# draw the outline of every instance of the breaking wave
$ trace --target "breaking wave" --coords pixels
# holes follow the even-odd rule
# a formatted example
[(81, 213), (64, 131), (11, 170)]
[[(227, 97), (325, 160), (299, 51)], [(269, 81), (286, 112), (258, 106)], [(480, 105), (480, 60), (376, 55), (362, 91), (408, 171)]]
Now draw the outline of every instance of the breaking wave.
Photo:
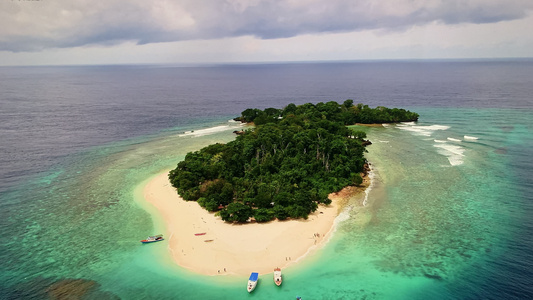
[(438, 148), (438, 153), (442, 155), (446, 156), (450, 164), (450, 165), (455, 166), (463, 164), (464, 160), (464, 153), (465, 149), (463, 147), (456, 145), (451, 145), (443, 143), (439, 143), (434, 145), (434, 147)]

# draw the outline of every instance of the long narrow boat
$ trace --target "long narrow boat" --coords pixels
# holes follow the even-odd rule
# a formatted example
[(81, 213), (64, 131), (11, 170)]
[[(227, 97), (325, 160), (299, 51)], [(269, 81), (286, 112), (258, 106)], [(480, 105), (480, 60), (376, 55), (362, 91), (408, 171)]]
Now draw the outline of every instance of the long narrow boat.
[(247, 289), (247, 290), (249, 293), (253, 291), (256, 288), (258, 280), (258, 273), (256, 272), (252, 272), (249, 278)]
[(146, 239), (139, 241), (142, 243), (150, 243), (157, 242), (165, 240), (164, 239), (162, 234), (154, 236), (150, 236)]
[(204, 232), (202, 233), (195, 233), (195, 236), (201, 236), (207, 234)]
[(277, 286), (280, 286), (282, 283), (282, 275), (281, 270), (278, 266), (278, 268), (274, 269), (274, 281)]

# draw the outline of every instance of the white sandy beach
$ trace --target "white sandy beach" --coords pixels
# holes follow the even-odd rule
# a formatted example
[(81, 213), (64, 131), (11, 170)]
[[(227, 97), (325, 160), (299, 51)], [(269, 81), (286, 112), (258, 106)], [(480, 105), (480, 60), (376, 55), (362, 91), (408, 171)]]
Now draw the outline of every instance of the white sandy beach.
[[(222, 275), (227, 274), (248, 275), (253, 271), (261, 273), (271, 273), (275, 267), (284, 268), (293, 264), (310, 252), (320, 247), (324, 242), (328, 240), (334, 229), (334, 221), (339, 212), (339, 200), (335, 200), (328, 206), (320, 205), (316, 212), (310, 215), (308, 220), (273, 221), (268, 223), (236, 224), (229, 224), (203, 209), (195, 201), (184, 201), (177, 193), (168, 180), (168, 171), (157, 176), (144, 187), (144, 196), (147, 201), (156, 207), (164, 221), (166, 226), (165, 238), (172, 256), (176, 263), (195, 272), (207, 275)], [(205, 233), (205, 235), (194, 235), (198, 233)]]

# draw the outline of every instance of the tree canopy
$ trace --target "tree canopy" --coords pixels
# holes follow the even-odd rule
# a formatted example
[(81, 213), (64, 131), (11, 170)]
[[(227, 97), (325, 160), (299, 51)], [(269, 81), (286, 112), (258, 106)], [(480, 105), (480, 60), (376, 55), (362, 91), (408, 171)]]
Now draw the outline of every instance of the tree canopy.
[(248, 109), (242, 112), (241, 116), (234, 119), (243, 122), (253, 122), (257, 125), (262, 125), (266, 123), (275, 123), (281, 119), (291, 115), (303, 115), (312, 120), (323, 119), (336, 122), (340, 122), (346, 125), (350, 125), (358, 123), (367, 124), (386, 123), (390, 123), (412, 121), (418, 121), (419, 114), (403, 109), (393, 108), (392, 109), (381, 106), (375, 108), (371, 108), (367, 105), (361, 104), (354, 105), (353, 100), (349, 99), (342, 104), (332, 101), (325, 103), (321, 102), (315, 105), (310, 103), (298, 106), (292, 103), (288, 105), (283, 109), (268, 108), (264, 110), (256, 109)]
[(307, 219), (309, 213), (314, 212), (320, 203), (329, 204), (328, 194), (336, 192), (349, 185), (361, 184), (361, 173), (365, 164), (363, 140), (366, 136), (365, 132), (349, 129), (345, 125), (357, 123), (412, 121), (418, 119), (418, 114), (400, 109), (391, 109), (380, 107), (373, 109), (361, 104), (353, 105), (353, 100), (346, 100), (342, 105), (334, 102), (298, 105), (290, 104), (282, 109), (268, 108), (264, 110), (256, 109), (246, 109), (237, 120), (244, 122), (254, 122), (255, 127), (247, 130), (233, 141), (226, 144), (215, 144), (187, 154), (184, 161), (179, 162), (176, 168), (169, 173), (170, 182), (185, 200), (192, 200), (211, 212), (217, 211), (224, 221), (233, 222), (245, 222), (253, 217), (257, 222), (266, 222), (274, 219), (301, 218)]

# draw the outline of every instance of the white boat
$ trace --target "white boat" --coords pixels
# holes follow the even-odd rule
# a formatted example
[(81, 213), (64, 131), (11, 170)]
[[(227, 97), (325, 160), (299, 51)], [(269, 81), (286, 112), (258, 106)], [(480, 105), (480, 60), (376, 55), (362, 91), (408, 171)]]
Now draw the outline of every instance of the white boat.
[(147, 243), (151, 243), (161, 241), (165, 240), (164, 239), (162, 234), (154, 236), (149, 236), (147, 239), (143, 240), (139, 241), (144, 244)]
[(277, 286), (280, 286), (282, 283), (282, 277), (281, 270), (280, 268), (276, 268), (275, 270), (274, 268), (274, 281)]
[(254, 272), (252, 272), (249, 279), (247, 289), (249, 293), (251, 292), (256, 288), (258, 280), (258, 273)]

